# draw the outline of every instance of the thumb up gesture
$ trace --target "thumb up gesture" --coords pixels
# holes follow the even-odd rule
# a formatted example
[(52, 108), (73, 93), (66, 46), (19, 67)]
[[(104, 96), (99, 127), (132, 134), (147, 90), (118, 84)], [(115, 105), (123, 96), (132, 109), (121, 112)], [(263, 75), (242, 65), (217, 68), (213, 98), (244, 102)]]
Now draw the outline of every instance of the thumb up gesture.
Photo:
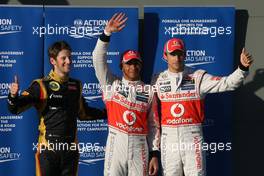
[(253, 64), (253, 59), (252, 55), (249, 54), (245, 49), (244, 47), (243, 49), (240, 56), (240, 60), (241, 64), (245, 67), (247, 67), (251, 66), (252, 62)]
[(11, 97), (16, 97), (18, 93), (19, 89), (19, 85), (17, 76), (15, 74), (14, 78), (14, 82), (13, 82), (10, 87), (10, 91)]

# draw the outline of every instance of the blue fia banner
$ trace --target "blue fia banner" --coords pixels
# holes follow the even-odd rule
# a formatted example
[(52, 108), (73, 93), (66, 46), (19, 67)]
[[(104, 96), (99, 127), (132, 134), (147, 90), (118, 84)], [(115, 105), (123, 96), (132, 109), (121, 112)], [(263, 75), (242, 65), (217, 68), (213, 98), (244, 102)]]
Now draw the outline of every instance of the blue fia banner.
[[(138, 49), (138, 8), (76, 8), (45, 7), (45, 25), (38, 31), (38, 37), (44, 37), (44, 69), (45, 75), (48, 74), (51, 68), (47, 51), (49, 46), (55, 41), (64, 40), (72, 46), (72, 66), (71, 77), (81, 80), (83, 87), (83, 95), (90, 106), (104, 108), (105, 106), (102, 101), (102, 95), (100, 87), (94, 71), (92, 60), (92, 53), (98, 38), (102, 33), (105, 26), (114, 13), (121, 12), (125, 13), (127, 15), (128, 19), (126, 26), (121, 32), (112, 35), (108, 53), (107, 61), (111, 70), (117, 75), (121, 75), (121, 72), (119, 68), (120, 56), (126, 49)], [(78, 122), (78, 136), (80, 148), (79, 175), (99, 175), (103, 175), (104, 152), (108, 131), (106, 120), (98, 120), (96, 121), (86, 121)]]
[(38, 116), (36, 112), (33, 108), (18, 115), (14, 115), (9, 112), (7, 108), (7, 99), (10, 84), (14, 81), (14, 76), (17, 75), (20, 87), (20, 90), (24, 90), (30, 85), (31, 81), (42, 76), (43, 70), (43, 42), (42, 38), (34, 38), (33, 35), (34, 31), (33, 26), (42, 26), (43, 22), (43, 11), (42, 7), (16, 7), (0, 6), (0, 88), (0, 166), (0, 171), (1, 175), (9, 176), (20, 175), (26, 171), (28, 175), (35, 175), (35, 157), (36, 148), (33, 146), (37, 144), (38, 126)]
[[(187, 51), (186, 54), (185, 64), (196, 69), (205, 69), (211, 74), (221, 76), (230, 74), (233, 70), (234, 44), (234, 33), (235, 11), (234, 7), (144, 7), (144, 58), (148, 64), (154, 66), (145, 69), (143, 73), (145, 81), (149, 82), (152, 75), (161, 71), (167, 69), (167, 63), (163, 57), (163, 47), (166, 41), (174, 37), (184, 39)], [(232, 104), (231, 98), (229, 94), (225, 93), (218, 97), (218, 94), (212, 95), (208, 95), (206, 99), (206, 113), (204, 125), (204, 133), (206, 142), (210, 145), (207, 154), (207, 171), (208, 175), (220, 176), (224, 175), (227, 176), (232, 175), (231, 169), (232, 165), (231, 160), (232, 154), (231, 150), (232, 146), (231, 139), (231, 126)], [(223, 144), (225, 149), (219, 149), (217, 145)]]

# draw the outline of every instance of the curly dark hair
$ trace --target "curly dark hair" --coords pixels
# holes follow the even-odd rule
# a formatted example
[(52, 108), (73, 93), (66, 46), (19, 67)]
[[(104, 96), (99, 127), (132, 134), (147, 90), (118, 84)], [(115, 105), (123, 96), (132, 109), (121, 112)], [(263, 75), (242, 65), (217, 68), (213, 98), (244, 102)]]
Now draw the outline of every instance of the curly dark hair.
[(54, 43), (49, 47), (48, 52), (48, 56), (51, 58), (57, 59), (55, 58), (58, 56), (59, 52), (63, 50), (63, 49), (68, 50), (71, 52), (72, 50), (69, 44), (65, 41), (58, 41)]

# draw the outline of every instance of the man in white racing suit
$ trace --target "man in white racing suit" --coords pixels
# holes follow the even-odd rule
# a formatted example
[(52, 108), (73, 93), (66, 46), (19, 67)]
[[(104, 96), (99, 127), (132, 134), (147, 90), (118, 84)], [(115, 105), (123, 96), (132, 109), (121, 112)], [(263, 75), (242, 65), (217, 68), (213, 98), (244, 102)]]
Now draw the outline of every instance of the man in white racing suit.
[[(123, 78), (121, 79), (112, 74), (108, 68), (106, 55), (110, 39), (110, 35), (114, 32), (120, 31), (125, 27), (125, 23), (127, 19), (123, 13), (118, 13), (111, 18), (105, 28), (104, 32), (100, 37), (93, 52), (93, 62), (96, 74), (103, 91), (103, 101), (105, 102), (108, 116), (108, 120), (109, 132), (107, 141), (104, 168), (104, 175), (123, 176), (135, 176), (156, 175), (158, 170), (158, 160), (157, 155), (159, 151), (160, 132), (159, 122), (156, 105), (157, 105), (155, 97), (149, 86), (145, 85), (140, 79), (140, 71), (142, 67), (142, 61), (138, 52), (133, 50), (126, 51), (121, 57), (120, 67), (123, 73)], [(149, 159), (149, 151), (150, 153), (150, 162)]]
[(183, 40), (176, 38), (172, 38), (165, 43), (163, 57), (168, 61), (168, 69), (154, 76), (152, 83), (157, 89), (158, 98), (160, 102), (161, 110), (161, 129), (162, 133), (161, 138), (161, 159), (164, 176), (182, 176), (184, 172), (185, 176), (206, 176), (205, 161), (205, 152), (201, 149), (203, 141), (202, 127), (201, 125), (204, 120), (204, 101), (206, 94), (233, 90), (240, 86), (248, 73), (248, 69), (252, 62), (252, 57), (243, 49), (240, 58), (240, 65), (233, 73), (225, 77), (219, 77), (210, 75), (203, 70), (197, 70), (195, 71), (185, 66), (184, 61), (186, 51)]

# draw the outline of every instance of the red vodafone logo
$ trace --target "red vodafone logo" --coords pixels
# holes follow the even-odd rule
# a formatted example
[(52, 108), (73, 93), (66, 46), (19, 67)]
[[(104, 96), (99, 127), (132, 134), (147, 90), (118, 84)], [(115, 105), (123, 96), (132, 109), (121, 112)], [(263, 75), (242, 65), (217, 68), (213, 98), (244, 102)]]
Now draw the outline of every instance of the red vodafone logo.
[(130, 111), (126, 110), (128, 111), (125, 111), (123, 115), (123, 119), (127, 125), (131, 126), (132, 125), (136, 122), (136, 116), (134, 112)]
[(182, 116), (184, 114), (185, 110), (183, 105), (179, 103), (175, 103), (177, 104), (172, 105), (170, 110), (173, 117), (178, 118)]

